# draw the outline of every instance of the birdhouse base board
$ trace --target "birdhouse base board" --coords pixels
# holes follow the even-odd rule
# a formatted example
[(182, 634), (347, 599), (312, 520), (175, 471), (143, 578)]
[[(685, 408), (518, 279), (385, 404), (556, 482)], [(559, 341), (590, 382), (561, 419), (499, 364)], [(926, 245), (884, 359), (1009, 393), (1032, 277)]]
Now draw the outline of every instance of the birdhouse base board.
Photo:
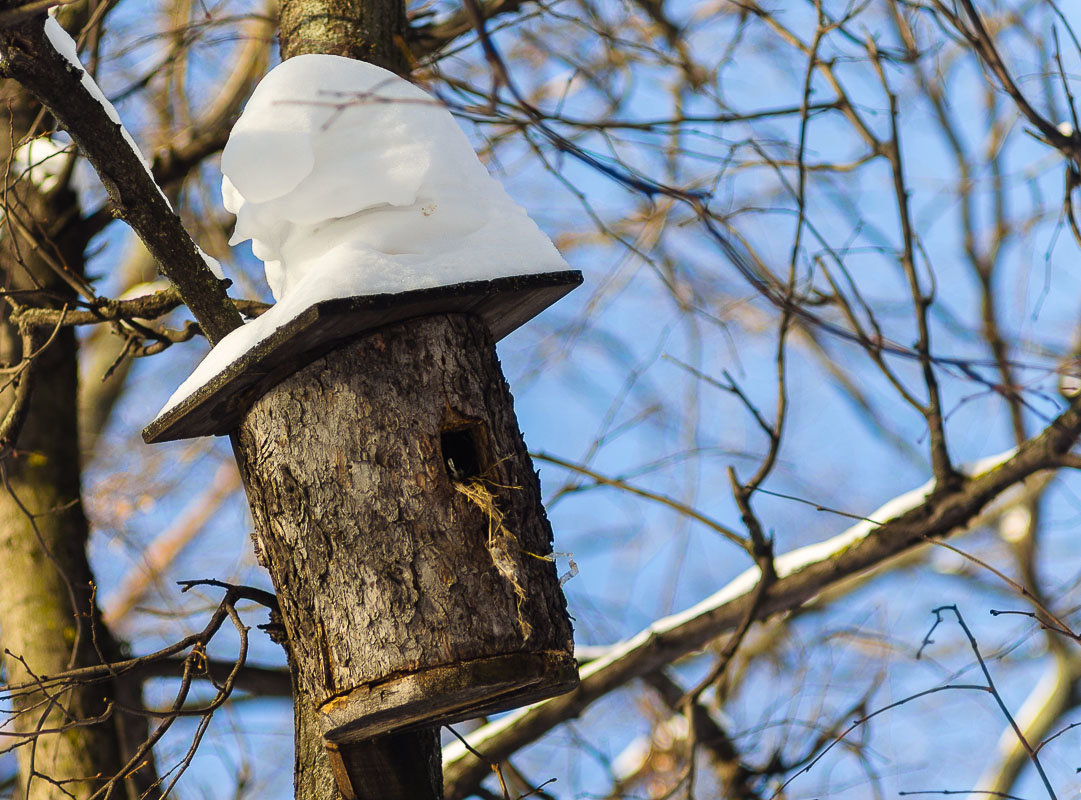
[(562, 650), (536, 653), (516, 653), (445, 665), (355, 688), (347, 694), (327, 700), (320, 708), (324, 721), (324, 738), (329, 742), (340, 744), (364, 740), (391, 732), (448, 724), (516, 708), (571, 691), (578, 685), (577, 663), (572, 655)]

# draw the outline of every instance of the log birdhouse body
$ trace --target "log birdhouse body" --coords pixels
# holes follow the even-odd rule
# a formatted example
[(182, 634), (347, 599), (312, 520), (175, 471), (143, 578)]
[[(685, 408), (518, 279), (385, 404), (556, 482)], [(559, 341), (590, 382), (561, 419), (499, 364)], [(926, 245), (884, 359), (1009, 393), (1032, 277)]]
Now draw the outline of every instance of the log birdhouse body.
[(571, 630), (552, 558), (551, 530), (540, 502), (538, 482), (522, 440), (489, 330), (479, 318), (461, 314), (442, 314), (380, 328), (312, 362), (256, 400), (233, 437), (255, 516), (257, 548), (276, 581), (293, 652), (308, 693), (318, 701), (330, 741), (360, 739), (415, 725), (448, 722), (521, 705), (570, 688), (576, 682)]
[(347, 798), (356, 796), (357, 770), (349, 765), (349, 747), (389, 733), (432, 727), (516, 707), (571, 690), (578, 683), (571, 628), (552, 553), (552, 531), (540, 500), (539, 482), (518, 427), (513, 402), (495, 352), (495, 341), (581, 283), (580, 273), (569, 271), (329, 302), (308, 309), (143, 431), (148, 442), (212, 434), (230, 434), (253, 512), (255, 549), (276, 587), (298, 693), (316, 707), (340, 788)]

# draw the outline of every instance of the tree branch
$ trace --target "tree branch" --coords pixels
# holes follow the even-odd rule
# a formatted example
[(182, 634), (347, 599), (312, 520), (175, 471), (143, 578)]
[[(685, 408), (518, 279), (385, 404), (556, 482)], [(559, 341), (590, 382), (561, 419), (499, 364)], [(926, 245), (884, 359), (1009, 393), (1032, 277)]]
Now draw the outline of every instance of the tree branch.
[(216, 343), (243, 321), (226, 294), (224, 283), (215, 277), (168, 202), (151, 178), (138, 154), (125, 138), (121, 125), (111, 119), (103, 106), (84, 86), (81, 72), (53, 47), (46, 37), (43, 25), (46, 17), (40, 16), (0, 31), (0, 74), (18, 81), (41, 101), (68, 132), (96, 170), (114, 204), (117, 215), (131, 226), (144, 242), (164, 274), (176, 283), (185, 302), (199, 321), (211, 342)]
[[(801, 606), (829, 587), (907, 550), (929, 537), (943, 537), (970, 524), (994, 498), (1032, 474), (1054, 467), (1060, 457), (1072, 447), (1081, 433), (1081, 402), (1065, 411), (1040, 434), (1017, 449), (982, 461), (965, 472), (970, 475), (951, 491), (935, 491), (934, 481), (894, 499), (862, 521), (829, 540), (792, 551), (775, 559), (776, 580), (754, 615), (760, 620)], [(754, 590), (760, 580), (758, 567), (752, 567), (698, 606), (655, 623), (602, 658), (581, 669), (581, 685), (571, 693), (524, 709), (487, 725), (469, 736), (470, 743), (492, 761), (499, 761), (565, 720), (576, 717), (596, 700), (629, 681), (645, 675), (701, 647), (739, 624), (755, 601)], [(485, 777), (489, 767), (452, 743), (445, 751), (445, 779), (448, 798), (462, 797)]]
[[(432, 54), (442, 49), (459, 37), (475, 30), (475, 22), (467, 7), (464, 5), (439, 22), (409, 28), (406, 34), (406, 38), (413, 56), (419, 59)], [(527, 0), (490, 0), (480, 5), (483, 19), (487, 20), (518, 11)]]

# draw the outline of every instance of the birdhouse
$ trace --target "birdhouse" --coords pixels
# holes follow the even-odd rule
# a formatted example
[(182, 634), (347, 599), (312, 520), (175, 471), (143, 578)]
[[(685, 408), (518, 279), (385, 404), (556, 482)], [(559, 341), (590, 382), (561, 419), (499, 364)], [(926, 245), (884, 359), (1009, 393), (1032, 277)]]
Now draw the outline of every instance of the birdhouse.
[(334, 747), (402, 729), (443, 724), (513, 708), (568, 691), (577, 684), (571, 628), (552, 553), (552, 532), (541, 503), (538, 480), (517, 425), (510, 394), (495, 353), (495, 342), (581, 283), (580, 272), (564, 271), (384, 295), (338, 299), (314, 305), (145, 428), (147, 443), (207, 435), (230, 435), (254, 515), (256, 552), (275, 582), (299, 689), (315, 699), (324, 721), (324, 737)]
[(238, 218), (232, 242), (251, 240), (277, 302), (264, 315), (225, 336), (144, 433), (147, 443), (203, 435), (230, 435), (253, 511), (256, 552), (275, 583), (299, 694), (318, 711), (341, 794), (353, 798), (362, 742), (505, 710), (568, 691), (577, 684), (571, 628), (553, 557), (552, 535), (494, 344), (581, 283), (549, 240), (488, 173), (445, 107), (412, 84), (369, 64), (335, 56), (305, 55), (280, 63), (257, 87), (222, 152), (223, 202)]

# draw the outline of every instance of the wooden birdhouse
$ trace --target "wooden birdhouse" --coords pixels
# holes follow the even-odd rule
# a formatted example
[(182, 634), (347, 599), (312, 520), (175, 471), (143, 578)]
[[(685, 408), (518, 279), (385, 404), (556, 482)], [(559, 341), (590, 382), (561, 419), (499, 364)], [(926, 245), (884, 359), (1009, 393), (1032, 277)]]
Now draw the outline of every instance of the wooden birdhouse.
[(318, 705), (330, 750), (391, 732), (442, 724), (513, 708), (571, 690), (577, 683), (571, 628), (552, 555), (552, 532), (541, 503), (537, 477), (518, 428), (510, 394), (495, 353), (495, 342), (580, 284), (581, 273), (568, 271), (484, 281), (385, 295), (346, 298), (316, 304), (276, 332), (143, 431), (147, 443), (205, 435), (230, 435), (253, 511), (256, 549), (277, 589), (298, 687)]

